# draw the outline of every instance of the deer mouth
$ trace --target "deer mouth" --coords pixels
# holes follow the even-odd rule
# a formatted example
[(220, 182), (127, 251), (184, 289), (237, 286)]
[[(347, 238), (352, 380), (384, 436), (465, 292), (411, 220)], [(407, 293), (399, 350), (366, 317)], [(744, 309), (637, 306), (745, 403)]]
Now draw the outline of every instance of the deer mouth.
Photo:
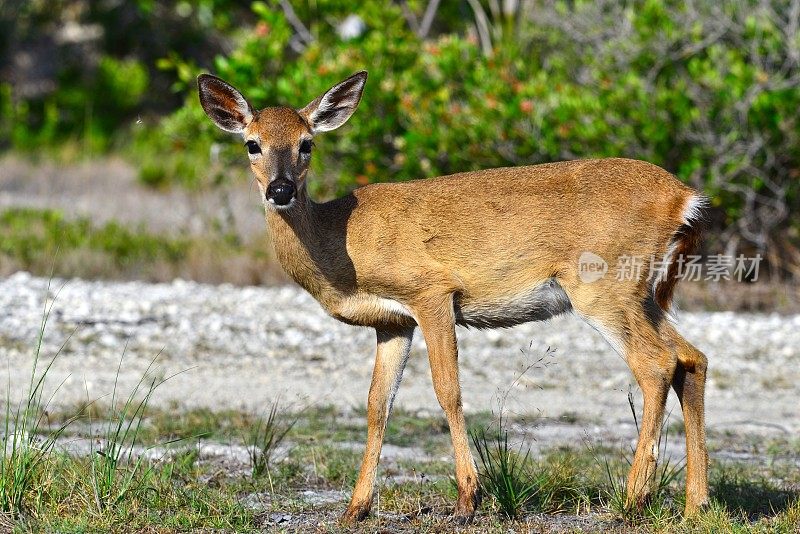
[(278, 179), (270, 183), (266, 192), (266, 200), (277, 207), (285, 207), (289, 206), (296, 196), (296, 189), (294, 185), (291, 181), (283, 179)]

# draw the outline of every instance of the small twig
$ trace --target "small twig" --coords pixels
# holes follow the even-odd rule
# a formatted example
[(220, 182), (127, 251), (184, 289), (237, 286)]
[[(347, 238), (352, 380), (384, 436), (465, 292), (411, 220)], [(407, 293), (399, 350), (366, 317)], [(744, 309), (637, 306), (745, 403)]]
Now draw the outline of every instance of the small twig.
[(627, 396), (628, 401), (635, 424), (636, 425), (637, 433), (639, 432), (639, 425), (636, 413), (635, 408), (632, 390), (629, 389)]
[(287, 20), (292, 26), (297, 33), (304, 45), (311, 44), (314, 40), (314, 39), (310, 32), (303, 23), (297, 16), (291, 4), (286, 0), (280, 0), (281, 7)]
[(406, 1), (401, 0), (400, 5), (401, 11), (408, 24), (411, 29), (415, 34), (419, 35), (420, 26), (416, 16), (412, 10), (411, 10)]
[(439, 6), (440, 0), (430, 0), (427, 6), (421, 22), (417, 34), (420, 38), (424, 39), (428, 34), (431, 28), (434, 18)]
[(485, 56), (491, 56), (493, 49), (490, 34), (489, 22), (486, 14), (478, 0), (467, 0), (475, 15), (475, 22), (482, 50)]

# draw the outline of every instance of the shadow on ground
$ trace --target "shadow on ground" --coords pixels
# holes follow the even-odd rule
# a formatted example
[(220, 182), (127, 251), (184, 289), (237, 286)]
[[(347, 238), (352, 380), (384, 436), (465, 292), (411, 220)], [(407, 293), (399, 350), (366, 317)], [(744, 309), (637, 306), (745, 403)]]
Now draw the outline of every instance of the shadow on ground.
[(747, 479), (737, 474), (723, 471), (719, 477), (712, 482), (712, 498), (718, 501), (732, 516), (742, 516), (752, 521), (779, 515), (787, 511), (792, 504), (800, 498), (800, 491), (776, 487), (771, 481), (765, 478), (758, 480)]

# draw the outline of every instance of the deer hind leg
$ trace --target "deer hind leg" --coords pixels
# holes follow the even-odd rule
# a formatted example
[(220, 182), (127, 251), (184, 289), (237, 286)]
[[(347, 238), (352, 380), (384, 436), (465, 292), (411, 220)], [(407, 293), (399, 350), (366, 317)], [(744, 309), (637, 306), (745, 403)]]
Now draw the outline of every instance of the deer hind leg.
[(674, 351), (667, 345), (647, 318), (637, 318), (633, 322), (630, 334), (624, 345), (626, 359), (638, 383), (643, 395), (643, 413), (638, 441), (633, 464), (629, 473), (626, 490), (626, 504), (630, 506), (643, 507), (649, 499), (658, 459), (658, 443), (663, 422), (666, 400), (676, 367), (677, 357)]
[(687, 454), (686, 498), (685, 511), (686, 515), (693, 515), (708, 503), (708, 455), (706, 447), (704, 415), (704, 400), (707, 359), (704, 354), (689, 343), (670, 324), (665, 324), (662, 330), (664, 338), (673, 345), (677, 353), (678, 362), (672, 385), (680, 401), (684, 418)]
[(644, 306), (632, 309), (621, 306), (607, 306), (602, 310), (605, 314), (592, 313), (578, 301), (576, 309), (592, 326), (596, 328), (625, 359), (633, 373), (642, 392), (644, 403), (638, 441), (633, 463), (628, 476), (626, 488), (626, 507), (643, 507), (649, 499), (657, 465), (659, 439), (664, 416), (666, 400), (677, 364), (677, 354), (671, 344), (662, 339), (660, 328), (666, 321), (662, 318), (653, 319), (653, 314), (648, 314)]
[(401, 381), (403, 370), (407, 361), (414, 330), (413, 328), (393, 330), (377, 330), (377, 352), (368, 400), (367, 417), (368, 428), (367, 441), (360, 471), (350, 503), (343, 517), (344, 521), (360, 521), (368, 516), (372, 501), (374, 484), (386, 425), (396, 391)]
[(433, 298), (414, 309), (416, 317), (425, 339), (428, 351), (434, 389), (438, 400), (445, 413), (449, 425), (455, 456), (457, 486), (459, 495), (454, 516), (459, 523), (470, 523), (480, 500), (476, 468), (470, 449), (462, 406), (458, 368), (458, 353), (455, 329), (455, 322), (452, 295), (445, 298)]

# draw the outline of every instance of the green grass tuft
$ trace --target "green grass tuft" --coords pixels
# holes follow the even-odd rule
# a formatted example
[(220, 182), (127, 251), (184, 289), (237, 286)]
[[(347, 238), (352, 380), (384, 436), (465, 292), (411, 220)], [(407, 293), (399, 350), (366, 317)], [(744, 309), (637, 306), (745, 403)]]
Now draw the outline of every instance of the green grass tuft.
[(497, 503), (502, 513), (506, 518), (513, 519), (519, 517), (525, 507), (533, 498), (539, 490), (539, 485), (531, 476), (530, 451), (513, 450), (508, 444), (508, 432), (498, 425), (497, 431), (490, 434), (488, 430), (484, 429), (472, 433), (472, 441), (478, 453), (482, 468), (479, 472), (480, 485), (485, 493), (492, 496)]
[[(626, 501), (626, 477), (632, 465), (634, 451), (623, 455), (624, 462), (613, 462), (606, 456), (600, 460), (596, 455), (596, 459), (602, 466), (607, 479), (603, 491), (607, 505), (614, 514), (629, 524), (635, 524), (646, 518), (654, 525), (667, 524), (680, 517), (683, 504), (684, 494), (675, 492), (675, 484), (682, 476), (686, 468), (685, 457), (676, 462), (668, 454), (669, 437), (672, 427), (667, 425), (667, 418), (665, 418), (659, 435), (658, 454), (656, 461), (655, 475), (648, 501), (643, 510), (639, 509), (633, 504)], [(639, 427), (634, 404), (632, 392), (628, 392), (628, 401), (633, 419), (638, 433)]]
[[(153, 359), (135, 387), (118, 409), (117, 406), (118, 380), (124, 358), (124, 352), (119, 362), (111, 399), (111, 416), (105, 423), (105, 430), (100, 440), (101, 447), (96, 449), (92, 445), (91, 464), (91, 475), (93, 499), (98, 512), (119, 504), (130, 492), (141, 491), (146, 485), (151, 474), (146, 453), (155, 446), (151, 446), (144, 451), (137, 451), (138, 438), (145, 418), (148, 405), (156, 388), (165, 381), (152, 376), (151, 371), (157, 357)], [(137, 400), (139, 391), (144, 391), (143, 399)], [(178, 440), (171, 440), (168, 444)]]
[(267, 417), (258, 418), (251, 431), (248, 443), (253, 478), (257, 478), (269, 473), (271, 462), (276, 451), (298, 419), (283, 423), (278, 416), (279, 402), (275, 400)]
[(40, 360), (45, 329), (53, 304), (51, 303), (44, 311), (34, 352), (34, 359), (29, 387), (25, 398), (17, 404), (16, 409), (12, 409), (11, 385), (8, 384), (2, 443), (3, 456), (0, 460), (0, 512), (14, 518), (34, 506), (30, 501), (38, 502), (42, 494), (37, 490), (46, 468), (49, 455), (59, 437), (70, 424), (74, 421), (75, 417), (68, 418), (53, 429), (47, 429), (43, 419), (52, 397), (43, 402), (44, 388), (48, 372), (61, 351), (57, 352), (37, 377), (37, 372)]

